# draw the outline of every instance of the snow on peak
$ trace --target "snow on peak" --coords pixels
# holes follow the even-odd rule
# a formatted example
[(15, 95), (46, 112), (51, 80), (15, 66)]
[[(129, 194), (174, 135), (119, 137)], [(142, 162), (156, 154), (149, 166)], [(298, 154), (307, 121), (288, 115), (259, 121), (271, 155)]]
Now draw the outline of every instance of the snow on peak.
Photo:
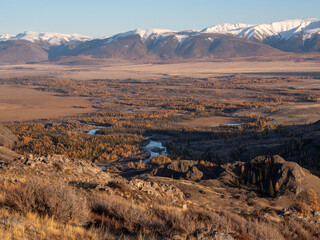
[[(206, 33), (211, 33), (226, 34), (245, 39), (264, 41), (265, 39), (270, 40), (270, 37), (275, 37), (281, 40), (286, 40), (298, 35), (303, 37), (304, 40), (310, 38), (316, 34), (320, 34), (320, 19), (295, 19), (293, 20), (288, 20), (270, 23), (271, 24), (258, 24), (254, 25), (241, 23), (237, 24), (228, 24), (230, 23), (221, 24), (206, 28), (201, 31), (194, 30), (176, 31), (165, 29), (138, 29), (118, 34), (108, 37), (98, 38), (105, 41), (106, 44), (118, 41), (119, 39), (135, 35), (139, 35), (144, 43), (147, 44), (151, 41), (160, 41), (169, 36), (173, 36), (181, 43), (188, 39), (192, 38), (195, 35)], [(59, 45), (67, 42), (92, 40), (91, 37), (75, 34), (45, 33), (40, 33), (29, 31), (15, 35), (7, 34), (0, 35), (0, 41), (3, 41), (19, 39), (35, 42), (47, 42), (52, 45)]]
[(253, 26), (253, 25), (238, 23), (240, 24), (232, 24), (227, 23), (223, 24), (217, 25), (210, 27), (206, 28), (201, 31), (203, 33), (227, 33), (240, 31), (245, 28), (249, 28), (249, 27)]
[(166, 35), (171, 33), (175, 33), (175, 31), (164, 29), (136, 29), (134, 33), (140, 35), (141, 39), (144, 41), (148, 39), (152, 36)]
[(115, 42), (120, 39), (123, 38), (134, 35), (139, 35), (141, 38), (143, 42), (144, 42), (152, 37), (154, 37), (156, 38), (160, 36), (161, 37), (166, 36), (177, 32), (175, 31), (164, 29), (137, 29), (135, 30), (134, 30), (118, 34), (115, 35), (110, 37), (105, 38), (106, 40), (106, 44), (109, 43)]
[(203, 29), (201, 32), (204, 33), (213, 33), (230, 34), (241, 38), (263, 40), (268, 37), (275, 36), (281, 39), (289, 39), (300, 33), (305, 34), (305, 36), (320, 32), (320, 20), (316, 19), (296, 19), (292, 20), (286, 20), (278, 22), (274, 22), (270, 24), (259, 24), (255, 25), (241, 24), (223, 24)]
[[(278, 22), (274, 22), (270, 24), (263, 24), (257, 25), (252, 28), (255, 34), (254, 37), (258, 39), (262, 40), (267, 37), (272, 36), (276, 36), (282, 39), (289, 39), (296, 35), (300, 33), (302, 33), (319, 28), (320, 31), (320, 21), (316, 19), (296, 19), (294, 20), (287, 20)], [(250, 38), (250, 34), (249, 33), (247, 37), (245, 33), (244, 33), (243, 37), (251, 39)]]
[(77, 34), (71, 34), (51, 33), (39, 33), (31, 31), (25, 31), (24, 33), (20, 33), (16, 35), (7, 34), (1, 35), (0, 36), (0, 41), (17, 40), (24, 40), (32, 42), (40, 41), (44, 41), (48, 42), (52, 45), (59, 45), (65, 42), (80, 41), (85, 41), (93, 39), (90, 37)]
[(13, 37), (15, 36), (11, 34), (2, 34), (4, 35), (0, 35), (0, 41), (5, 41), (9, 40)]

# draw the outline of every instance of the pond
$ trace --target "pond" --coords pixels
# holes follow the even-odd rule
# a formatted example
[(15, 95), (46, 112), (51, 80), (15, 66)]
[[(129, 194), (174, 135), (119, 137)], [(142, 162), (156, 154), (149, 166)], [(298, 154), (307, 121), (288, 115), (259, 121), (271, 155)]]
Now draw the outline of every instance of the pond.
[(93, 129), (87, 132), (89, 133), (86, 134), (91, 135), (95, 135), (97, 131), (101, 130), (101, 128), (96, 128), (98, 129)]

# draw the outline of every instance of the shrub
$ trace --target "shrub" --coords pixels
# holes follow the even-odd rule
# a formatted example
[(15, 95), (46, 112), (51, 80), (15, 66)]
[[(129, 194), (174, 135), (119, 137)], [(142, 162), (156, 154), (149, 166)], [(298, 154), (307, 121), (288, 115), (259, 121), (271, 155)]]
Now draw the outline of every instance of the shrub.
[(91, 209), (94, 215), (93, 216), (96, 224), (101, 224), (106, 226), (114, 230), (121, 230), (121, 232), (129, 232), (134, 233), (141, 232), (143, 229), (146, 233), (150, 229), (152, 225), (157, 224), (149, 217), (147, 209), (132, 203), (132, 202), (116, 196), (108, 195), (103, 197), (99, 197), (93, 200), (91, 204)]
[(31, 212), (35, 212), (41, 216), (48, 216), (63, 222), (72, 222), (80, 224), (84, 224), (88, 222), (89, 217), (89, 213), (87, 209), (87, 203), (85, 198), (79, 194), (77, 194), (73, 188), (63, 183), (45, 183), (40, 178), (26, 182), (25, 184), (19, 184), (10, 191), (7, 191), (5, 198), (4, 205), (24, 214)]

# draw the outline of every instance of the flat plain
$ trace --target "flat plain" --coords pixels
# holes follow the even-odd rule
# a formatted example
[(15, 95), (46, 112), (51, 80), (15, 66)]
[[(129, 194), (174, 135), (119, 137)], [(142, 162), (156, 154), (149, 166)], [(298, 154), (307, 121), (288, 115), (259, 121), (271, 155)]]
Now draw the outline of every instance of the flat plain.
[[(282, 99), (301, 94), (319, 94), (320, 84), (318, 77), (320, 73), (320, 63), (316, 61), (297, 62), (293, 61), (251, 62), (246, 61), (240, 62), (208, 62), (160, 64), (148, 64), (106, 62), (102, 61), (95, 65), (72, 65), (34, 64), (0, 66), (0, 78), (5, 79), (10, 83), (13, 78), (21, 79), (40, 78), (44, 85), (49, 84), (54, 79), (73, 81), (76, 85), (80, 81), (91, 81), (95, 80), (108, 81), (107, 86), (104, 90), (108, 93), (108, 98), (102, 98), (105, 105), (109, 105), (109, 110), (120, 109), (124, 110), (134, 107), (135, 111), (154, 112), (159, 111), (159, 106), (129, 106), (124, 100), (119, 105), (119, 99), (125, 99), (129, 97), (137, 101), (148, 92), (160, 97), (165, 96), (172, 97), (192, 97), (206, 101), (212, 101), (226, 103), (236, 103), (264, 98), (274, 95)], [(99, 82), (91, 94), (81, 95), (54, 93), (39, 91), (39, 84), (33, 82), (20, 84), (0, 85), (0, 121), (18, 121), (54, 117), (68, 116), (76, 114), (96, 111), (100, 108), (81, 108), (81, 106), (89, 106), (97, 101), (101, 101), (101, 94), (96, 98)], [(258, 109), (245, 109), (234, 113), (231, 117), (238, 117), (253, 114), (265, 117), (274, 117), (273, 123), (298, 123), (315, 121), (319, 116), (316, 110), (318, 106), (315, 102), (292, 103), (275, 101)], [(217, 118), (214, 122), (209, 120), (208, 125), (216, 125), (236, 122), (238, 120)], [(127, 83), (130, 79), (137, 80), (136, 84)], [(273, 78), (278, 80), (269, 80), (265, 83), (262, 79)], [(204, 119), (195, 125), (203, 126)], [(281, 80), (281, 77), (290, 78), (289, 80)], [(182, 125), (188, 123), (183, 120)], [(195, 82), (189, 79), (198, 79)], [(208, 88), (205, 83), (211, 84)], [(249, 82), (244, 79), (251, 78)], [(60, 91), (64, 91), (62, 85)], [(302, 76), (309, 76), (307, 79)], [(238, 78), (242, 79), (234, 81)]]
[(64, 97), (56, 95), (54, 93), (38, 91), (34, 89), (24, 88), (4, 85), (0, 85), (0, 122), (19, 121), (34, 120), (39, 119), (50, 118), (74, 115), (86, 112), (92, 111), (92, 109), (81, 108), (81, 106), (88, 104), (89, 100), (85, 98), (81, 97)]
[(194, 62), (163, 64), (149, 64), (125, 62), (106, 62), (102, 60), (95, 65), (68, 65), (46, 64), (4, 65), (0, 66), (0, 77), (43, 76), (56, 76), (71, 79), (83, 80), (96, 79), (128, 79), (128, 78), (144, 80), (149, 79), (155, 79), (165, 77), (207, 77), (223, 75), (233, 73), (268, 73), (281, 72), (285, 73), (314, 72), (320, 72), (319, 67), (320, 63), (316, 61), (297, 62), (295, 61), (279, 61), (257, 62), (242, 61), (238, 62)]

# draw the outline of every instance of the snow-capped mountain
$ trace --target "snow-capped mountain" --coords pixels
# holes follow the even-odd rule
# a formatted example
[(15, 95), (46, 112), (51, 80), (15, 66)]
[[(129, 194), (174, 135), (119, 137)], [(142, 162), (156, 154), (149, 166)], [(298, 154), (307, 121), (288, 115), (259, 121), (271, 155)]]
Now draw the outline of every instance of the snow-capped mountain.
[(302, 34), (306, 37), (311, 37), (311, 35), (320, 32), (320, 20), (316, 19), (297, 19), (295, 20), (287, 20), (278, 22), (274, 22), (270, 24), (246, 25), (248, 24), (227, 24), (217, 25), (212, 27), (206, 28), (201, 31), (203, 33), (219, 33), (230, 34), (237, 37), (245, 38), (251, 40), (257, 40), (262, 41), (269, 37), (276, 37), (287, 40), (297, 35)]
[(319, 52), (320, 50), (319, 42), (320, 34), (320, 20), (316, 19), (297, 19), (295, 20), (288, 20), (266, 24), (229, 24), (229, 23), (212, 26), (199, 31), (195, 30), (191, 31), (183, 31), (181, 32), (163, 29), (149, 29), (143, 30), (139, 29), (118, 34), (108, 38), (105, 38), (105, 44), (109, 44), (117, 42), (119, 40), (135, 35), (139, 36), (144, 44), (149, 48), (162, 42), (164, 44), (168, 41), (172, 41), (172, 37), (179, 41), (179, 49), (181, 46), (194, 38), (204, 34), (209, 35), (213, 35), (222, 34), (250, 40), (250, 41), (263, 43), (283, 51), (292, 52)]
[(206, 28), (199, 32), (206, 33), (213, 33), (230, 34), (236, 36), (244, 29), (250, 28), (250, 27), (254, 25), (244, 24), (234, 24), (224, 23), (226, 24), (215, 25), (211, 27)]
[(15, 35), (8, 34), (0, 35), (0, 41), (17, 40), (24, 40), (32, 42), (42, 41), (43, 42), (47, 42), (52, 45), (60, 45), (64, 43), (79, 41), (83, 42), (84, 41), (90, 40), (93, 38), (92, 37), (80, 35), (78, 34), (71, 34), (51, 33), (39, 33), (31, 31), (26, 31), (26, 32)]
[(298, 19), (271, 23), (272, 24), (220, 24), (200, 30), (175, 31), (166, 29), (138, 29), (102, 38), (93, 38), (76, 34), (42, 33), (38, 33), (29, 31), (15, 35), (7, 34), (0, 35), (0, 63), (26, 62), (28, 60), (33, 62), (49, 60), (57, 60), (66, 57), (89, 56), (95, 58), (106, 58), (138, 60), (147, 61), (151, 59), (157, 61), (192, 59), (223, 59), (239, 57), (266, 57), (284, 55), (288, 52), (298, 53), (309, 52), (320, 53), (320, 19)]
[(319, 51), (315, 45), (316, 38), (318, 38), (320, 33), (320, 19), (296, 19), (294, 20), (287, 20), (278, 22), (274, 22), (270, 24), (247, 25), (243, 24), (227, 24), (217, 25), (212, 27), (206, 28), (201, 31), (203, 33), (218, 33), (229, 34), (236, 37), (248, 39), (248, 40), (262, 42), (271, 46), (279, 49), (285, 51), (297, 52), (312, 51)]

